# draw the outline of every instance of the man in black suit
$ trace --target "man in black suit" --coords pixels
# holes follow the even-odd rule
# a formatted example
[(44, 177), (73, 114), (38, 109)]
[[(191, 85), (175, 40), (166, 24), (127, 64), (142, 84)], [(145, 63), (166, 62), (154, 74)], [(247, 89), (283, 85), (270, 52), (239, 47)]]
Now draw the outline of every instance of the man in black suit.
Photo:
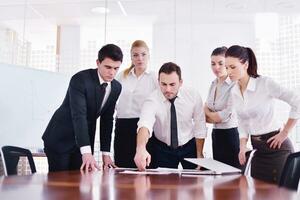
[(114, 167), (114, 164), (109, 154), (111, 141), (111, 136), (113, 124), (113, 116), (116, 102), (121, 91), (121, 84), (117, 81), (114, 78), (122, 62), (123, 56), (121, 49), (117, 46), (113, 44), (109, 44), (102, 47), (98, 52), (97, 69), (90, 69), (81, 71), (72, 76), (65, 99), (60, 107), (56, 111), (52, 117), (42, 137), (44, 141), (44, 149), (47, 157), (50, 172), (68, 170), (75, 170), (79, 169), (87, 171), (100, 169), (93, 156), (93, 150), (95, 137), (96, 123), (97, 118), (100, 116), (100, 141), (103, 163), (103, 168)]

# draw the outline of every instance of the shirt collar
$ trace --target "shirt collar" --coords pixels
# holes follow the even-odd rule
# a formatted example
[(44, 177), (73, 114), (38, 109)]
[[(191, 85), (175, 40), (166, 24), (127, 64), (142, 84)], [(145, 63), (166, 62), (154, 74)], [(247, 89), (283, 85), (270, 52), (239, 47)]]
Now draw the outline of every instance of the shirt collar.
[[(130, 74), (134, 76), (136, 76), (134, 72), (134, 67), (129, 71), (129, 75)], [(148, 68), (142, 73), (145, 74), (150, 74), (150, 70)]]
[(108, 85), (109, 87), (111, 83), (112, 82), (108, 82), (104, 81), (98, 71), (97, 69), (97, 72), (100, 83), (101, 86), (101, 84), (106, 82)]
[[(229, 85), (232, 84), (233, 80), (232, 82), (231, 79), (229, 77), (228, 75), (224, 82), (225, 83)], [(218, 81), (217, 77), (213, 82), (214, 85), (216, 85)]]
[(251, 91), (255, 91), (257, 83), (257, 78), (250, 77), (247, 87), (247, 90)]
[[(168, 101), (169, 103), (169, 99), (166, 98), (163, 94), (161, 90), (159, 88), (160, 93), (160, 97), (163, 102), (164, 102)], [(177, 98), (181, 98), (182, 96), (181, 87), (183, 86), (181, 86), (178, 91), (177, 96)]]
[[(255, 91), (257, 83), (257, 78), (250, 77), (246, 90), (251, 91)], [(233, 92), (237, 94), (240, 94), (240, 88), (239, 84), (235, 84), (233, 88)]]
[(181, 87), (183, 86), (181, 86), (178, 91), (177, 96), (177, 97), (181, 98), (182, 96)]
[(227, 79), (226, 77), (225, 81), (228, 85), (232, 84), (233, 81), (228, 77), (230, 76), (227, 76)]

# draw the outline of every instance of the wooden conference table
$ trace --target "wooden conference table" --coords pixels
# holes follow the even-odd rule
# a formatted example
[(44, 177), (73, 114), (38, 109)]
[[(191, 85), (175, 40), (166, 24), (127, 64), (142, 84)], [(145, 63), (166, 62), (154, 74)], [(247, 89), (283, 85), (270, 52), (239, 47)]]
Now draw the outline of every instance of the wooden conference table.
[(292, 199), (299, 200), (300, 196), (296, 192), (277, 187), (276, 185), (270, 184), (241, 175), (211, 176), (182, 176), (179, 174), (157, 175), (147, 175), (125, 174), (118, 173), (116, 170), (110, 169), (110, 170), (95, 172), (87, 174), (82, 174), (78, 171), (66, 172), (60, 172), (45, 174), (37, 174), (25, 176), (18, 176), (0, 177), (0, 200), (26, 199), (30, 200), (43, 199), (64, 200), (87, 199), (113, 199), (137, 199), (141, 200), (146, 199), (180, 200), (197, 199), (241, 199), (245, 200), (260, 199), (268, 199), (272, 200), (281, 199), (287, 200)]

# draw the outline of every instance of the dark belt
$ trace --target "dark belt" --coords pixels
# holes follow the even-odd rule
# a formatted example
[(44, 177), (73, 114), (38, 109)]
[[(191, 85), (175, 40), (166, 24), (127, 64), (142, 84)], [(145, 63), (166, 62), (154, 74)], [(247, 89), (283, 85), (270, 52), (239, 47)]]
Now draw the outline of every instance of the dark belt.
[(136, 120), (137, 121), (140, 119), (138, 118), (116, 118), (116, 121), (123, 122), (131, 121)]
[(252, 134), (251, 139), (258, 141), (265, 141), (274, 136), (280, 132), (280, 128), (279, 130), (273, 131), (265, 134), (259, 135), (253, 135)]
[(171, 150), (179, 149), (183, 148), (187, 146), (195, 140), (195, 138), (193, 138), (183, 145), (179, 146), (176, 148), (174, 148), (161, 141), (158, 139), (153, 135), (152, 137), (152, 141), (157, 144), (163, 147), (167, 148)]

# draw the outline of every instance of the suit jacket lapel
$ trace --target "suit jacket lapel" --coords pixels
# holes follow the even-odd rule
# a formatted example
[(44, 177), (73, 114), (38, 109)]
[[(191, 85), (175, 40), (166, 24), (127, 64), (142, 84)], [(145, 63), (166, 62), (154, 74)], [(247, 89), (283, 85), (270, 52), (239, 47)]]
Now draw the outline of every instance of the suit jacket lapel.
[(105, 110), (115, 97), (116, 95), (116, 89), (114, 79), (111, 83), (111, 91), (109, 95), (107, 100), (103, 106), (102, 109), (99, 110), (99, 114), (103, 113), (101, 112)]
[(105, 95), (102, 89), (100, 83), (97, 87), (96, 85), (96, 99), (97, 97), (96, 102), (97, 114), (100, 112), (102, 103), (104, 99), (104, 95)]
[(102, 101), (101, 103), (100, 100), (101, 102), (101, 97), (103, 94), (101, 91), (101, 87), (98, 75), (97, 69), (94, 69), (92, 72), (92, 77), (94, 80), (95, 88), (94, 86), (95, 94), (95, 107), (97, 111), (97, 115), (98, 115), (98, 111), (100, 111)]

